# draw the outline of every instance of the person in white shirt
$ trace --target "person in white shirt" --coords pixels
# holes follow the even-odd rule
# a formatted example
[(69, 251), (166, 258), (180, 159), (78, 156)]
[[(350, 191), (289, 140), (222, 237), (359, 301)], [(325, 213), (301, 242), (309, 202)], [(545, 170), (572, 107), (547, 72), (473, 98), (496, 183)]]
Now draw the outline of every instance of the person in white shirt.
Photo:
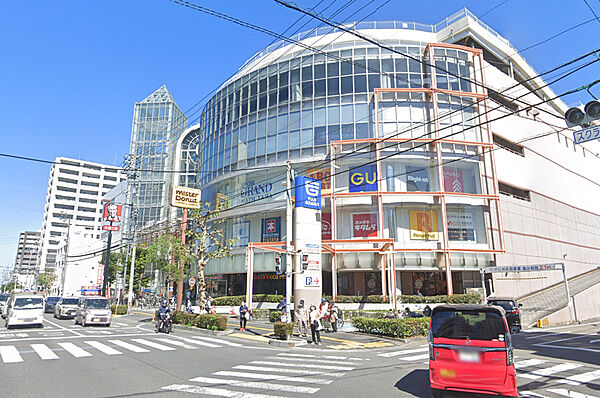
[(321, 345), (320, 332), (321, 327), (322, 327), (320, 322), (321, 314), (315, 305), (311, 305), (310, 310), (309, 316), (312, 338), (312, 342), (317, 345)]

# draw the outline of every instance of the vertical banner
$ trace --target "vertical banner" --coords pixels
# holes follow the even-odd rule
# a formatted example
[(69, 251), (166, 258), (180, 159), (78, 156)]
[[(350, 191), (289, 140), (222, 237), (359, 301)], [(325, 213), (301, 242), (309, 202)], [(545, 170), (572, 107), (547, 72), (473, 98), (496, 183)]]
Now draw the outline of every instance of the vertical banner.
[(321, 234), (322, 240), (331, 240), (332, 238), (331, 213), (322, 213), (321, 220)]
[(410, 240), (439, 240), (439, 234), (437, 220), (437, 213), (434, 209), (430, 211), (409, 211), (410, 225)]
[(233, 230), (232, 237), (238, 240), (235, 242), (235, 246), (247, 246), (249, 242), (250, 230), (250, 221), (244, 221), (238, 222), (233, 223)]
[(377, 237), (378, 224), (377, 217), (377, 213), (360, 213), (358, 214), (352, 214), (353, 237)]
[(448, 169), (444, 168), (443, 172), (444, 182), (444, 190), (447, 192), (460, 192), (460, 193), (464, 192), (463, 174), (462, 170), (456, 169)]
[(261, 242), (276, 242), (281, 240), (281, 217), (272, 217), (270, 218), (266, 218), (262, 220), (262, 227)]
[(302, 207), (317, 210), (321, 210), (321, 183), (314, 179), (302, 176), (295, 177), (295, 207)]

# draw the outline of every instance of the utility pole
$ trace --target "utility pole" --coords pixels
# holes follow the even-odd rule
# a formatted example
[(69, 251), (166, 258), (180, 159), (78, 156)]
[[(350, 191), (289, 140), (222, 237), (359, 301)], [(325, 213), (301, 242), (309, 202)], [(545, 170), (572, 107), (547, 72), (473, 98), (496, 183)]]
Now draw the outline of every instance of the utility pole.
[[(137, 237), (137, 222), (139, 214), (139, 197), (140, 181), (139, 179), (135, 193), (136, 199), (136, 205), (133, 209), (132, 214), (134, 218), (133, 223), (133, 242), (132, 257), (130, 271), (129, 279), (128, 300), (128, 310), (132, 307), (133, 302), (132, 298), (133, 294), (133, 290), (134, 274), (136, 257)], [(134, 167), (138, 163), (134, 161)], [(134, 170), (134, 176), (136, 175)]]
[(290, 310), (290, 303), (292, 292), (292, 275), (293, 271), (292, 256), (292, 182), (294, 178), (294, 172), (290, 161), (287, 162), (286, 185), (286, 275), (286, 309), (286, 320), (289, 324), (292, 322)]
[[(102, 296), (106, 296), (109, 291), (108, 286), (108, 279), (110, 263), (110, 255), (112, 239), (112, 231), (108, 230), (107, 246), (105, 252), (105, 257), (103, 274), (103, 283), (101, 293)], [(111, 227), (113, 222), (110, 222)]]
[[(65, 276), (67, 269), (67, 264), (69, 252), (69, 239), (70, 235), (71, 217), (68, 217), (68, 213), (63, 212), (59, 215), (61, 220), (66, 220), (67, 222), (67, 228), (65, 244), (65, 250), (63, 266), (63, 270), (61, 276), (61, 280), (60, 282), (62, 287), (64, 287), (64, 283)], [(58, 293), (62, 294), (62, 290)]]

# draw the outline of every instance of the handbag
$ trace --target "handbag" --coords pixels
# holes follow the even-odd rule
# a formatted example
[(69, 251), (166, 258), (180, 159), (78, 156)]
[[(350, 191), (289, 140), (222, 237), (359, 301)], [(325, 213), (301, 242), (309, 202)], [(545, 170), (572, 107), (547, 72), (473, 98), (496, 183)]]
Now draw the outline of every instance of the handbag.
[(320, 321), (318, 320), (316, 320), (314, 321), (315, 325), (315, 330), (318, 331), (324, 330), (323, 329), (323, 327)]
[(246, 320), (250, 320), (251, 317), (250, 312), (246, 312), (244, 315), (244, 316)]

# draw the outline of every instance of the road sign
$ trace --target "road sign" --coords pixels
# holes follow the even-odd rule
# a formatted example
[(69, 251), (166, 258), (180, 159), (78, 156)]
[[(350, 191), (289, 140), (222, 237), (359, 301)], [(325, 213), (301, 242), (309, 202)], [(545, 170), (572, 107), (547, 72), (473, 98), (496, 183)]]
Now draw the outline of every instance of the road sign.
[(481, 272), (490, 273), (522, 272), (548, 271), (551, 270), (563, 270), (563, 263), (548, 263), (546, 264), (524, 265), (509, 266), (505, 266), (487, 267), (481, 270)]
[(600, 126), (592, 126), (573, 133), (574, 141), (575, 144), (579, 144), (584, 142), (591, 141), (596, 139), (600, 139)]
[(190, 277), (188, 281), (190, 288), (193, 288), (194, 287), (196, 283), (196, 279), (194, 277)]
[(103, 225), (102, 228), (102, 230), (109, 231), (119, 231), (120, 229), (120, 227), (119, 226), (107, 225)]

